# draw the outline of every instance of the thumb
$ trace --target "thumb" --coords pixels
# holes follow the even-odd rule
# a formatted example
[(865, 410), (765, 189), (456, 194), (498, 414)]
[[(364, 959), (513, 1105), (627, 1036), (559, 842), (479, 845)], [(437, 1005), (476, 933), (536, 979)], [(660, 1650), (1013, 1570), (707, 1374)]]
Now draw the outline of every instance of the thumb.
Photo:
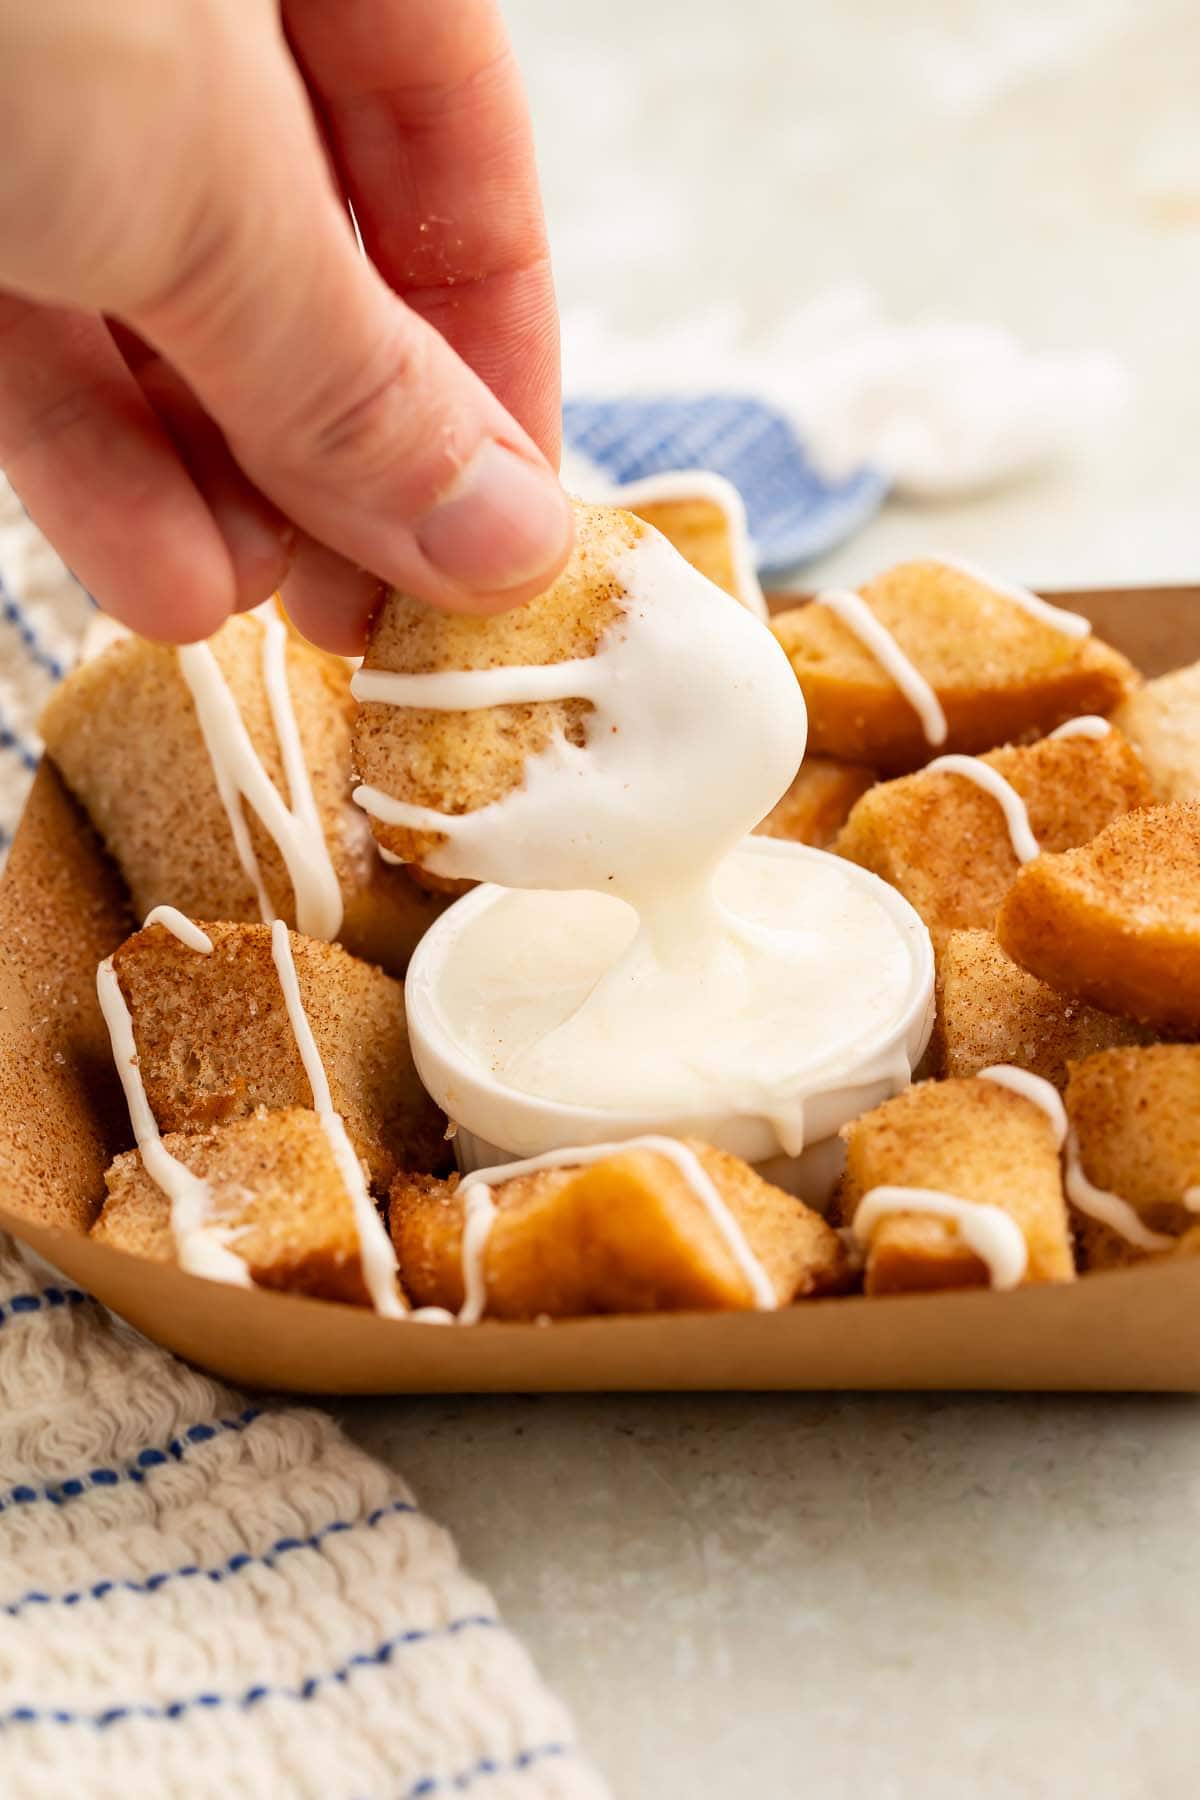
[(292, 70), (276, 70), (282, 87), (252, 143), (228, 143), (206, 160), (188, 253), (164, 292), (134, 311), (131, 323), (175, 365), (221, 430), (241, 469), (296, 525), (343, 556), (426, 601), (455, 610), (485, 612), (513, 605), (545, 589), (569, 554), (572, 532), (570, 508), (553, 472), (534, 443), (440, 335), (394, 294), (356, 249), (346, 213), (333, 189), (304, 91)]

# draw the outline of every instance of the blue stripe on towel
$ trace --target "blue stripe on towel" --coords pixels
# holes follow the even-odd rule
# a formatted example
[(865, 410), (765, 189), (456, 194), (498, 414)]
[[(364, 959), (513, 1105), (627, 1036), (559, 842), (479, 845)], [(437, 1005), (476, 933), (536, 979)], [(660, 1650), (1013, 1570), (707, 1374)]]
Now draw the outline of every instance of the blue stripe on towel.
[(26, 770), (32, 773), (36, 771), (40, 757), (0, 716), (0, 750), (8, 751), (16, 755)]
[(30, 618), (0, 575), (0, 615), (16, 629), (32, 661), (54, 680), (59, 681), (66, 675), (66, 665), (43, 644)]
[[(88, 1302), (92, 1298), (80, 1289), (51, 1286), (44, 1289), (11, 1295), (0, 1303), (0, 1327), (15, 1317), (25, 1317), (42, 1312), (59, 1310), (68, 1307), (75, 1307)], [(0, 845), (4, 835), (0, 832)]]
[(513, 1758), (501, 1760), (485, 1757), (454, 1776), (425, 1776), (404, 1791), (398, 1800), (428, 1800), (434, 1796), (467, 1791), (477, 1780), (492, 1776), (519, 1774), (547, 1759), (566, 1757), (573, 1754), (571, 1746), (556, 1741), (524, 1749)]
[(751, 396), (720, 394), (691, 397), (568, 401), (563, 409), (566, 441), (619, 484), (669, 470), (696, 468), (716, 471), (731, 480), (743, 497), (760, 571), (777, 574), (828, 552), (871, 518), (885, 499), (888, 483), (880, 472), (864, 466), (843, 479), (828, 479), (817, 470), (787, 416)]
[(362, 1529), (372, 1529), (390, 1517), (416, 1513), (417, 1509), (410, 1501), (396, 1500), (357, 1520), (334, 1520), (308, 1536), (280, 1538), (264, 1553), (239, 1552), (214, 1569), (191, 1564), (153, 1574), (141, 1580), (119, 1578), (100, 1581), (89, 1587), (54, 1595), (34, 1589), (0, 1609), (7, 1616), (16, 1617), (30, 1608), (57, 1605), (73, 1607), (87, 1600), (101, 1600), (116, 1592), (150, 1596), (174, 1581), (194, 1579), (216, 1584), (223, 1582), (249, 1568), (274, 1568), (281, 1557), (300, 1550), (317, 1550), (327, 1538)]
[(141, 1484), (154, 1468), (181, 1461), (189, 1450), (219, 1437), (222, 1433), (242, 1431), (261, 1415), (261, 1409), (249, 1408), (236, 1417), (192, 1425), (163, 1448), (143, 1448), (133, 1463), (120, 1469), (104, 1467), (93, 1469), (80, 1476), (40, 1486), (17, 1484), (0, 1498), (0, 1512), (46, 1500), (57, 1506), (97, 1489), (112, 1488), (125, 1483)]
[(440, 1626), (410, 1629), (385, 1639), (372, 1650), (355, 1654), (326, 1672), (312, 1676), (296, 1687), (260, 1683), (237, 1693), (204, 1692), (168, 1702), (132, 1702), (95, 1711), (21, 1705), (0, 1713), (0, 1730), (26, 1724), (83, 1725), (102, 1730), (128, 1720), (173, 1722), (197, 1710), (237, 1709), (245, 1712), (268, 1700), (282, 1699), (303, 1703), (312, 1700), (326, 1687), (345, 1684), (357, 1670), (388, 1665), (397, 1650), (436, 1640), (452, 1638), (470, 1630), (501, 1630), (505, 1629), (494, 1615), (464, 1615)]

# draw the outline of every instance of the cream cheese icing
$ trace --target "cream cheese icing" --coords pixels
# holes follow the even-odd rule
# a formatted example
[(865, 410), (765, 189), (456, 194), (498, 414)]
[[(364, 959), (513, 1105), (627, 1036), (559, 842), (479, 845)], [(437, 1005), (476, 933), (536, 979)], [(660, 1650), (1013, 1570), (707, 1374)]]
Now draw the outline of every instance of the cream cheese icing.
[(1085, 616), (1057, 606), (1041, 598), (1027, 588), (1000, 578), (959, 556), (938, 552), (931, 560), (1005, 597), (1030, 617), (1070, 637), (1084, 639), (1092, 633), (1091, 622)]
[(860, 870), (790, 845), (738, 847), (792, 781), (807, 737), (804, 697), (773, 634), (690, 566), (657, 534), (647, 533), (614, 562), (624, 610), (591, 657), (555, 665), (394, 675), (364, 669), (352, 682), (358, 699), (449, 711), (579, 697), (593, 704), (583, 746), (558, 741), (527, 762), (524, 785), (476, 812), (451, 816), (360, 787), (355, 796), (377, 818), (447, 837), (426, 860), (435, 873), (480, 878), (510, 889), (456, 935), (437, 1005), (466, 1055), (512, 1090), (598, 1109), (638, 1110), (662, 1121), (724, 1109), (772, 1120), (779, 1145), (793, 1155), (804, 1145), (803, 1102), (817, 1086), (844, 1081), (877, 1049), (912, 1000), (912, 941)]
[(309, 769), (302, 748), (286, 671), (286, 625), (269, 603), (255, 614), (263, 631), (262, 668), (271, 716), (284, 767), (289, 799), (285, 802), (260, 760), (234, 697), (209, 643), (182, 646), (177, 652), (180, 671), (189, 688), (240, 863), (254, 889), (262, 920), (269, 923), (274, 916), (243, 809), (248, 804), (278, 847), (293, 887), (297, 926), (304, 934), (332, 941), (342, 924), (343, 900), (315, 802)]
[(1136, 1247), (1151, 1252), (1171, 1250), (1177, 1241), (1172, 1235), (1155, 1231), (1145, 1224), (1135, 1209), (1127, 1200), (1094, 1184), (1083, 1169), (1077, 1134), (1073, 1129), (1067, 1135), (1064, 1180), (1068, 1198), (1077, 1209), (1110, 1229)]
[(767, 618), (767, 605), (758, 577), (753, 545), (749, 532), (745, 506), (737, 487), (726, 478), (713, 471), (694, 469), (661, 472), (623, 484), (613, 490), (610, 497), (614, 504), (636, 512), (642, 506), (696, 499), (708, 500), (723, 512), (729, 535), (736, 597), (754, 616)]
[(671, 1161), (707, 1212), (748, 1285), (758, 1310), (774, 1310), (779, 1302), (773, 1283), (749, 1245), (743, 1230), (694, 1151), (677, 1140), (652, 1133), (620, 1142), (575, 1147), (551, 1152), (495, 1168), (477, 1171), (464, 1178), (459, 1191), (465, 1210), (461, 1256), (465, 1299), (457, 1317), (460, 1323), (477, 1323), (486, 1309), (486, 1251), (498, 1212), (493, 1195), (495, 1185), (546, 1169), (583, 1167), (630, 1151), (646, 1150)]
[[(605, 894), (509, 891), (465, 921), (437, 981), (436, 1006), (468, 1056), (509, 1088), (563, 1102), (672, 1117), (704, 1114), (719, 1099), (734, 1112), (771, 1118), (781, 1148), (795, 1155), (805, 1143), (804, 1099), (853, 1077), (905, 1005), (913, 987), (912, 952), (870, 883), (838, 860), (756, 839), (724, 860), (715, 879), (716, 924), (667, 946), (643, 931), (631, 906)], [(908, 1065), (892, 1069), (891, 1087), (907, 1085)]]
[[(898, 1213), (910, 1213), (953, 1220), (963, 1241), (987, 1264), (991, 1286), (999, 1291), (1017, 1287), (1025, 1277), (1029, 1251), (1019, 1223), (999, 1207), (928, 1188), (881, 1185), (865, 1193), (853, 1220), (852, 1235), (864, 1251), (884, 1217)], [(976, 1076), (1009, 1090), (1039, 1108), (1047, 1116), (1059, 1149), (1068, 1137), (1068, 1122), (1061, 1097), (1050, 1081), (1007, 1063), (981, 1069)]]
[[(97, 990), (143, 1167), (171, 1203), (170, 1225), (180, 1266), (192, 1273), (246, 1287), (251, 1281), (244, 1261), (228, 1248), (229, 1234), (211, 1223), (212, 1186), (166, 1151), (141, 1078), (131, 1016), (110, 956), (97, 969)], [(311, 1091), (312, 1103), (351, 1203), (366, 1285), (376, 1311), (393, 1318), (407, 1313), (397, 1287), (397, 1261), (390, 1239), (370, 1196), (364, 1172), (332, 1100), (327, 1077), (301, 997), (287, 926), (277, 919), (271, 925), (272, 955), (291, 1027)], [(159, 924), (197, 954), (212, 954), (213, 942), (201, 927), (172, 905), (159, 905), (146, 915), (143, 928)]]
[(406, 1310), (397, 1292), (397, 1262), (395, 1252), (371, 1197), (361, 1163), (349, 1139), (343, 1119), (333, 1106), (328, 1080), (301, 997), (288, 929), (282, 921), (276, 920), (271, 925), (272, 953), (289, 1020), (311, 1090), (313, 1108), (325, 1135), (352, 1206), (365, 1283), (376, 1311), (390, 1317), (401, 1316)]
[(1019, 1286), (1027, 1270), (1028, 1252), (1024, 1235), (1016, 1221), (999, 1207), (970, 1201), (935, 1189), (882, 1184), (868, 1191), (858, 1204), (851, 1227), (856, 1240), (865, 1251), (882, 1221), (897, 1214), (912, 1214), (952, 1220), (962, 1241), (988, 1266), (991, 1287), (1003, 1291)]
[(210, 1186), (169, 1152), (163, 1142), (141, 1078), (131, 1017), (111, 957), (101, 962), (97, 970), (97, 995), (110, 1038), (114, 1061), (125, 1097), (136, 1142), (145, 1170), (170, 1202), (170, 1226), (180, 1266), (191, 1273), (235, 1285), (250, 1286), (250, 1277), (244, 1261), (228, 1248), (224, 1234), (210, 1223), (212, 1195)]
[(908, 701), (916, 714), (927, 742), (938, 746), (946, 740), (948, 727), (944, 711), (932, 686), (900, 646), (894, 636), (876, 616), (861, 595), (849, 589), (830, 589), (819, 592), (814, 601), (835, 614), (860, 641)]
[[(949, 732), (945, 714), (935, 690), (859, 593), (850, 589), (830, 589), (819, 592), (814, 601), (834, 612), (868, 650), (911, 705), (918, 718), (927, 742), (933, 747), (944, 743)], [(1028, 616), (1077, 640), (1089, 636), (1092, 628), (1088, 618), (1048, 603), (1026, 588), (1006, 582), (960, 558), (943, 554), (927, 559), (968, 578), (1007, 599)], [(1074, 734), (1064, 726), (1056, 735), (1103, 735), (1092, 728), (1090, 715), (1086, 726), (1080, 721), (1068, 722), (1080, 728)]]
[(955, 774), (972, 782), (995, 800), (1003, 812), (1012, 848), (1021, 865), (1031, 861), (1040, 854), (1040, 846), (1032, 831), (1025, 802), (1015, 788), (989, 764), (976, 757), (959, 754), (950, 754), (935, 758), (926, 765), (926, 772), (940, 771)]
[(1069, 739), (1079, 737), (1095, 740), (1100, 740), (1107, 736), (1113, 727), (1105, 717), (1094, 714), (1084, 714), (1066, 721), (1048, 734), (1051, 739)]
[(979, 1071), (977, 1078), (987, 1080), (1004, 1087), (1035, 1105), (1046, 1115), (1054, 1134), (1056, 1147), (1062, 1149), (1068, 1134), (1068, 1121), (1064, 1104), (1060, 1093), (1047, 1079), (1010, 1064), (990, 1065)]
[(527, 762), (524, 784), (489, 806), (454, 816), (405, 802), (365, 784), (354, 791), (360, 806), (384, 822), (446, 835), (448, 841), (424, 859), (433, 873), (491, 881), (510, 887), (589, 889), (621, 895), (647, 916), (666, 906), (678, 920), (682, 889), (704, 895), (718, 861), (753, 828), (788, 787), (803, 755), (808, 727), (803, 698), (786, 657), (768, 629), (691, 567), (658, 535), (648, 531), (614, 561), (614, 577), (624, 586), (623, 611), (590, 657), (545, 666), (395, 675), (362, 669), (351, 681), (355, 698), (452, 712), (552, 699), (585, 699), (594, 707), (582, 747), (560, 738)]

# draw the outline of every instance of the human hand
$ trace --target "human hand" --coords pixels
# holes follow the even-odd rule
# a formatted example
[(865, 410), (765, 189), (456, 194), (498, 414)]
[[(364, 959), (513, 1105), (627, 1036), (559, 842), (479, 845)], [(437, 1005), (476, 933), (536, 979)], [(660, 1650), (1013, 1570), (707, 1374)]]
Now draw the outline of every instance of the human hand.
[[(302, 631), (331, 649), (358, 650), (379, 577), (450, 610), (494, 612), (541, 592), (566, 560), (571, 540), (570, 512), (555, 478), (559, 431), (557, 320), (525, 102), (495, 0), (281, 0), (233, 0), (0, 0), (0, 96), (7, 148), (0, 162), (0, 463), (34, 518), (102, 607), (149, 637), (188, 642), (269, 595), (291, 567), (285, 598)], [(359, 256), (339, 187), (351, 200), (372, 262)]]

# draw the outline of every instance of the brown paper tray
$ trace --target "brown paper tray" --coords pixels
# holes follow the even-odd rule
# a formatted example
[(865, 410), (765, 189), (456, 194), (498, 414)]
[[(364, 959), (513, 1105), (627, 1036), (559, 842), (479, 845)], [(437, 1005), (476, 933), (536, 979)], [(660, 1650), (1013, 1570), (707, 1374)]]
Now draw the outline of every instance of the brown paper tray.
[[(0, 889), (0, 1227), (13, 1233), (154, 1340), (239, 1384), (326, 1393), (474, 1392), (666, 1389), (959, 1389), (1200, 1391), (1200, 1259), (1182, 1259), (1087, 1277), (1072, 1287), (805, 1302), (773, 1314), (680, 1314), (596, 1319), (545, 1326), (487, 1323), (463, 1330), (385, 1321), (361, 1309), (211, 1283), (93, 1242), (84, 1232), (102, 1194), (106, 1161), (131, 1138), (94, 996), (94, 969), (132, 927), (119, 878), (48, 764), (37, 776)], [(1055, 595), (1091, 616), (1099, 630), (1151, 675), (1200, 657), (1200, 587)]]

